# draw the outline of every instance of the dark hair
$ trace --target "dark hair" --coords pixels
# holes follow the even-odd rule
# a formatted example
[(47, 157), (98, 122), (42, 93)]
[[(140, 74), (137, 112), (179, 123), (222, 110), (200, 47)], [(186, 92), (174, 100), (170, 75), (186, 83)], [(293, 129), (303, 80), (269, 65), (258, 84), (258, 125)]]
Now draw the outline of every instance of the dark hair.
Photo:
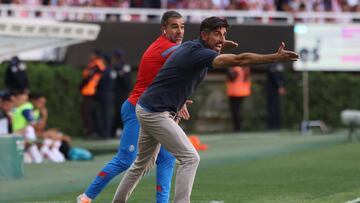
[(26, 90), (24, 89), (15, 89), (13, 90), (12, 90), (10, 94), (14, 96), (18, 96), (23, 94), (27, 94)]
[(20, 58), (19, 60), (18, 56), (15, 56), (11, 58), (10, 62), (13, 64), (19, 64), (20, 62)]
[(8, 101), (6, 102), (11, 102), (12, 101), (11, 98), (11, 94), (9, 93), (7, 93), (1, 96), (1, 101), (5, 102)]
[(200, 34), (202, 31), (209, 32), (214, 31), (216, 29), (220, 27), (228, 28), (229, 26), (228, 22), (227, 22), (226, 18), (221, 18), (213, 16), (205, 19), (201, 22), (200, 29)]
[(110, 66), (111, 65), (112, 57), (111, 59), (111, 54), (105, 53), (103, 53), (103, 57), (102, 55), (103, 60), (107, 66)]
[(46, 97), (42, 94), (38, 93), (32, 93), (29, 95), (29, 99), (32, 100), (37, 100), (41, 98), (45, 98)]
[(92, 54), (93, 54), (99, 57), (103, 57), (103, 53), (104, 54), (101, 50), (97, 49), (93, 50)]
[(113, 52), (113, 56), (117, 58), (121, 58), (125, 55), (125, 51), (124, 50), (119, 48), (120, 49), (118, 49)]
[(169, 19), (172, 18), (182, 18), (182, 15), (179, 13), (175, 11), (168, 11), (164, 13), (161, 18), (161, 26), (166, 26), (166, 23), (167, 25)]

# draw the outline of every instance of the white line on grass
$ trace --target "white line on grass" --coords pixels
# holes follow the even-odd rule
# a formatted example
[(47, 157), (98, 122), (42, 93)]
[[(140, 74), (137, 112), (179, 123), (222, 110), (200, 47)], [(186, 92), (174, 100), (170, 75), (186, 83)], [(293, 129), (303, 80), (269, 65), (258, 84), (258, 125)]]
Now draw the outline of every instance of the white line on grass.
[[(191, 201), (194, 203), (225, 203), (225, 201), (221, 200), (200, 200), (196, 201)], [(73, 201), (35, 201), (33, 202), (18, 202), (21, 203), (70, 203)]]
[(345, 202), (346, 203), (360, 203), (360, 197), (356, 198), (356, 199)]
[(23, 203), (70, 203), (73, 201), (36, 201), (34, 202), (20, 202)]

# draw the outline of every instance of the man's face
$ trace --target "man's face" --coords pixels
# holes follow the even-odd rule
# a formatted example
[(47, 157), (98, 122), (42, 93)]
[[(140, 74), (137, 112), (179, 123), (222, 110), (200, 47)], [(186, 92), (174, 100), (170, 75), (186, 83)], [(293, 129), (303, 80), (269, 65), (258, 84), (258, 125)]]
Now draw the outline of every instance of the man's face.
[(37, 107), (35, 108), (41, 109), (45, 107), (46, 105), (46, 98), (42, 97), (38, 98), (36, 101), (35, 99), (34, 105)]
[(173, 42), (178, 43), (176, 44), (181, 44), (184, 34), (184, 20), (181, 18), (169, 18), (167, 23), (165, 27), (164, 25), (162, 28), (163, 33), (166, 37), (168, 39)]
[(13, 108), (14, 107), (12, 102), (10, 101), (2, 101), (1, 104), (2, 109), (6, 112), (10, 112)]
[(28, 95), (26, 94), (21, 94), (17, 95), (12, 98), (14, 98), (14, 102), (13, 100), (15, 106), (17, 107), (22, 104), (28, 101)]
[(220, 52), (222, 47), (225, 40), (226, 32), (227, 34), (227, 29), (224, 27), (220, 27), (212, 31), (208, 32), (203, 31), (201, 34), (201, 37), (204, 41), (207, 47), (215, 51)]

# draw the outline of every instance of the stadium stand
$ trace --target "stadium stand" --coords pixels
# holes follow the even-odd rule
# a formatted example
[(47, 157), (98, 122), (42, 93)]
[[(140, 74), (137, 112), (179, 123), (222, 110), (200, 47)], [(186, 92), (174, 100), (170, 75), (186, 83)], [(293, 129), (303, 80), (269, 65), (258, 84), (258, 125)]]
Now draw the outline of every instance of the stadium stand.
[(0, 17), (34, 18), (79, 21), (93, 21), (97, 22), (110, 21), (118, 21), (122, 22), (135, 21), (141, 22), (155, 20), (159, 20), (160, 14), (167, 9), (175, 9), (182, 13), (189, 22), (199, 22), (211, 13), (232, 19), (239, 23), (249, 22), (252, 23), (277, 23), (281, 22), (285, 23), (304, 22), (360, 22), (360, 5), (357, 1), (349, 0), (313, 0), (309, 1), (301, 0), (278, 1), (272, 0), (214, 0), (192, 1), (188, 0), (142, 1), (136, 1), (124, 0), (120, 1), (108, 0), (98, 0), (82, 1), (78, 0), (40, 1), (3, 0), (0, 9)]

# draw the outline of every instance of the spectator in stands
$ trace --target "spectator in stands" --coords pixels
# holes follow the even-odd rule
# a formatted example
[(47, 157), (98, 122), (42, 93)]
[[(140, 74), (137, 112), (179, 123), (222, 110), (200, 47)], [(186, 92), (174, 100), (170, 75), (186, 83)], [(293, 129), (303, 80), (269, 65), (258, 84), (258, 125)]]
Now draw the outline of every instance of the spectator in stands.
[(10, 92), (13, 91), (20, 91), (24, 90), (28, 91), (29, 89), (29, 82), (26, 70), (27, 67), (25, 63), (24, 63), (16, 56), (12, 57), (8, 64), (5, 75), (5, 83), (6, 87)]
[(231, 1), (227, 9), (230, 10), (241, 10), (239, 8), (239, 4), (235, 1)]
[(3, 134), (8, 134), (12, 133), (12, 127), (11, 112), (13, 108), (13, 105), (10, 94), (5, 94), (1, 97), (0, 106), (0, 135)]
[(83, 78), (82, 83), (80, 89), (81, 95), (82, 93), (83, 99), (81, 109), (81, 113), (84, 124), (86, 137), (91, 139), (95, 139), (99, 138), (98, 131), (97, 114), (96, 110), (97, 108), (96, 97), (95, 97), (98, 84), (101, 78), (102, 74), (106, 68), (105, 64), (102, 58), (102, 53), (99, 51), (94, 51), (90, 56), (90, 60), (87, 66), (83, 71), (82, 78)]
[(356, 6), (355, 11), (356, 12), (360, 12), (360, 3)]
[(196, 9), (202, 9), (206, 10), (213, 9), (213, 5), (212, 0), (203, 0), (198, 2), (200, 2), (200, 4), (199, 8)]
[(264, 11), (276, 11), (276, 9), (275, 5), (274, 0), (266, 0), (265, 2), (264, 0), (262, 7)]
[(263, 1), (255, 0), (249, 0), (248, 3), (248, 10), (255, 11), (262, 11), (263, 9), (263, 3), (264, 3)]
[(340, 1), (341, 9), (343, 12), (350, 12), (351, 11), (351, 7), (350, 6), (347, 2), (347, 0), (342, 0)]
[(337, 12), (341, 11), (341, 9), (340, 2), (337, 0), (323, 0), (324, 10), (330, 12)]
[(133, 8), (161, 8), (161, 0), (130, 0), (130, 7)]
[(220, 10), (224, 10), (228, 8), (230, 4), (230, 0), (212, 0), (212, 5), (213, 9)]
[(294, 9), (291, 5), (290, 7), (290, 3), (293, 1), (291, 0), (275, 0), (275, 4), (277, 9), (277, 11), (294, 12)]
[[(358, 0), (204, 0), (200, 1), (180, 0), (167, 0), (163, 1), (159, 0), (50, 0), (28, 0), (24, 1), (20, 0), (0, 0), (1, 4), (16, 4), (35, 5), (70, 6), (95, 7), (111, 7), (126, 8), (130, 7), (135, 8), (156, 8), (179, 9), (209, 9), (222, 10), (227, 9), (232, 10), (269, 11), (276, 10), (294, 13), (305, 10), (309, 12), (318, 11), (327, 11), (338, 12), (342, 11), (349, 12), (356, 12), (360, 10)], [(89, 12), (84, 14), (82, 20), (87, 20), (91, 21), (96, 20), (103, 20), (93, 13)], [(108, 14), (105, 19), (114, 22), (119, 20), (120, 15), (114, 14)], [(133, 21), (140, 21), (140, 15), (132, 15), (128, 17)], [(202, 20), (195, 15), (190, 17), (190, 21), (197, 21)], [(24, 17), (28, 16), (27, 12), (21, 12), (20, 16)], [(35, 15), (40, 16), (41, 12), (36, 12)], [(65, 12), (62, 15), (68, 16), (69, 14)], [(12, 11), (7, 11), (10, 16)], [(149, 16), (147, 17), (151, 18), (154, 16)]]
[(169, 0), (167, 4), (169, 9), (173, 8), (174, 9), (187, 9), (188, 7), (188, 0)]

